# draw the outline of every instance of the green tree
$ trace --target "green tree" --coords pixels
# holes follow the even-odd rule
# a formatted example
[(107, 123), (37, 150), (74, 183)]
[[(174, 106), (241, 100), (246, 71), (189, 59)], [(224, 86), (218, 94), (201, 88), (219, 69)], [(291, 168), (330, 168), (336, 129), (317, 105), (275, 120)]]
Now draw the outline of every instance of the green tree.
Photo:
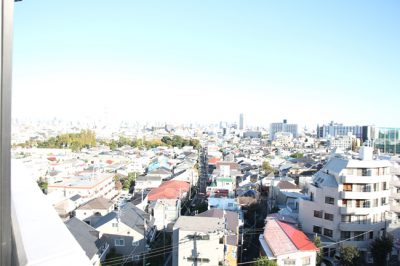
[(127, 179), (126, 179), (123, 184), (123, 188), (124, 190), (128, 190), (128, 192), (131, 186), (131, 182)]
[(316, 247), (318, 248), (316, 260), (317, 264), (320, 265), (322, 261), (323, 255), (322, 257), (321, 250), (320, 251), (321, 247), (322, 246), (321, 241), (319, 236), (316, 236), (313, 241)]
[(259, 257), (253, 265), (256, 266), (276, 266), (278, 265), (276, 261), (272, 260), (270, 260), (265, 256), (261, 257)]
[(133, 172), (132, 173), (128, 173), (128, 177), (127, 178), (130, 183), (130, 187), (132, 187), (134, 185), (136, 178), (138, 174), (139, 173)]
[(299, 153), (297, 152), (290, 155), (291, 158), (303, 158), (304, 156), (304, 154), (303, 153)]
[(341, 247), (340, 250), (340, 258), (339, 260), (341, 265), (346, 266), (352, 266), (361, 265), (361, 257), (359, 252), (356, 247), (351, 246), (347, 246), (345, 247)]
[(262, 170), (265, 172), (269, 173), (273, 171), (274, 170), (272, 166), (270, 165), (268, 161), (264, 161), (262, 164)]
[(163, 136), (161, 140), (163, 143), (169, 146), (173, 145), (172, 144), (172, 141), (170, 137), (168, 136)]
[(110, 149), (112, 150), (116, 150), (118, 146), (118, 145), (117, 141), (113, 140), (108, 144)]
[(389, 236), (384, 236), (377, 238), (371, 243), (370, 248), (372, 256), (374, 261), (374, 265), (387, 265), (387, 260), (388, 254), (392, 251), (393, 245), (393, 238)]
[(43, 193), (47, 194), (48, 184), (48, 182), (44, 179), (42, 177), (38, 177), (40, 178), (37, 180), (38, 187), (39, 186)]

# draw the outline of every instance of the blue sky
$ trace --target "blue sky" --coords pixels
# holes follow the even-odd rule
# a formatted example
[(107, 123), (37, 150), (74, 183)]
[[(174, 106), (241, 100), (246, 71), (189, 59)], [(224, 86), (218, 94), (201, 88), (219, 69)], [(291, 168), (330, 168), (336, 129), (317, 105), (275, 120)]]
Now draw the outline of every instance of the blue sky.
[(14, 117), (96, 119), (107, 113), (114, 118), (136, 121), (152, 120), (174, 122), (237, 121), (240, 113), (244, 113), (246, 123), (264, 125), (287, 118), (290, 122), (311, 126), (333, 120), (347, 124), (373, 124), (385, 126), (400, 126), (397, 93), (400, 89), (400, 3), (396, 1), (226, 1), (219, 0), (185, 1), (138, 1), (132, 0), (110, 1), (30, 1), (26, 0), (15, 4), (14, 47)]

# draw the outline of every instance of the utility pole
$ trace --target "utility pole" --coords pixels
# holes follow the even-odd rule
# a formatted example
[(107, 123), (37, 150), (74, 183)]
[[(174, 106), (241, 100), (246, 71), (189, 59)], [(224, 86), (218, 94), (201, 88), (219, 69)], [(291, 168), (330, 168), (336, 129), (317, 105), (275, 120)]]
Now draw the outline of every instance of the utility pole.
[(165, 219), (166, 221), (165, 212), (165, 206), (163, 202), (163, 217), (164, 215), (163, 224), (163, 261), (165, 261)]

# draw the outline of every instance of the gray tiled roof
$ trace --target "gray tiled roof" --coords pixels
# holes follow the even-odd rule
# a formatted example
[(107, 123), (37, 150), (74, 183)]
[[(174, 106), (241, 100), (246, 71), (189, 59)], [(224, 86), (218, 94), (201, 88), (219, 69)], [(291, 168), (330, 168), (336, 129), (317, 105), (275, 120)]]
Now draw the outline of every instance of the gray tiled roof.
[[(224, 210), (220, 209), (211, 209), (204, 212), (197, 215), (197, 216), (204, 217), (212, 217), (221, 218), (221, 220), (225, 215), (226, 222), (227, 229), (233, 232), (236, 232), (239, 222), (239, 217), (238, 213), (230, 211), (225, 211)], [(224, 212), (225, 212), (225, 214), (224, 216)]]
[[(153, 226), (153, 221), (149, 221), (150, 219), (150, 215), (135, 206), (131, 203), (127, 203), (121, 208), (120, 213), (120, 221), (129, 227), (138, 232), (143, 234), (144, 228), (144, 224), (146, 221), (148, 226)], [(118, 211), (114, 211), (100, 218), (94, 225), (95, 229), (99, 227), (118, 217)]]
[(104, 209), (106, 210), (115, 204), (112, 201), (107, 199), (103, 197), (99, 197), (91, 200), (78, 208), (78, 210), (85, 210), (100, 209)]
[(99, 233), (92, 227), (86, 223), (74, 217), (69, 220), (65, 222), (66, 226), (80, 245), (90, 259), (92, 259), (94, 255), (98, 252), (99, 248), (105, 243), (105, 240), (99, 238)]

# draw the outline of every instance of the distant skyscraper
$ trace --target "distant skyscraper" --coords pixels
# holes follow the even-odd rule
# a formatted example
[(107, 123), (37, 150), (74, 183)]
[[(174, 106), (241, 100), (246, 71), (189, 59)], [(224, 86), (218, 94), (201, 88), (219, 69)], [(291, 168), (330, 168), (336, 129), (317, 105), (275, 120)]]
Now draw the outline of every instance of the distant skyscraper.
[(241, 113), (239, 117), (239, 130), (243, 130), (244, 128), (244, 120), (243, 113)]

